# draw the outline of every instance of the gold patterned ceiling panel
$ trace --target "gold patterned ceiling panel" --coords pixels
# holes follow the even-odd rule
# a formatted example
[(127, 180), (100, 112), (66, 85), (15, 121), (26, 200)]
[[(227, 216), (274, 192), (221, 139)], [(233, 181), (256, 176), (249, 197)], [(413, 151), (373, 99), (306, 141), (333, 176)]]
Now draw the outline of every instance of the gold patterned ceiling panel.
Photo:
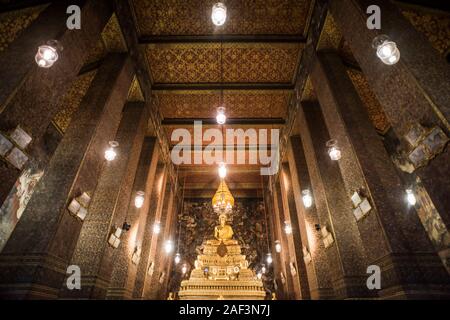
[(211, 20), (211, 11), (213, 4), (218, 1), (210, 0), (132, 0), (134, 11), (140, 35), (150, 36), (155, 35), (201, 35), (224, 34), (249, 35), (260, 34), (280, 34), (305, 35), (309, 20), (313, 0), (229, 0), (225, 1), (227, 8), (227, 23), (221, 27), (214, 26)]
[(4, 51), (9, 45), (12, 42), (34, 21), (47, 6), (47, 5), (38, 6), (4, 13), (0, 14), (0, 52)]
[[(227, 109), (227, 116), (230, 118), (285, 118), (289, 101), (291, 95), (291, 91), (285, 90), (226, 90), (223, 94), (223, 102)], [(221, 95), (220, 91), (209, 91), (188, 90), (184, 91), (163, 91), (157, 92), (157, 96), (160, 108), (164, 118), (215, 118), (216, 108), (220, 105)]]
[(218, 43), (199, 43), (181, 44), (155, 44), (147, 46), (147, 55), (152, 77), (154, 83), (218, 83), (222, 82), (229, 83), (261, 83), (265, 82), (284, 83), (291, 83), (294, 78), (297, 64), (301, 50), (301, 44), (285, 43), (281, 44), (259, 43), (226, 43), (222, 45)]

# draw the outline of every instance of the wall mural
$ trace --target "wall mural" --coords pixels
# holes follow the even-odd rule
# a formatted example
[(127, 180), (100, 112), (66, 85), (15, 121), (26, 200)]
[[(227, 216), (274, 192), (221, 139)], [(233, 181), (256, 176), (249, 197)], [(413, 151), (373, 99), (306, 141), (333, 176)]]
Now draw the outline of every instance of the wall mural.
[(35, 169), (29, 168), (24, 171), (16, 183), (0, 209), (0, 252), (1, 252), (9, 237), (23, 213), (38, 181), (43, 175), (43, 171)]
[[(218, 218), (217, 214), (213, 212), (211, 200), (185, 200), (184, 205), (184, 210), (178, 217), (181, 227), (179, 224), (180, 236), (180, 246), (179, 251), (183, 259), (181, 263), (173, 268), (169, 291), (178, 291), (180, 283), (183, 277), (180, 270), (183, 263), (187, 263), (192, 268), (197, 255), (201, 254), (203, 240), (213, 239), (214, 228), (218, 223)], [(229, 216), (231, 221), (229, 224), (233, 227), (234, 235), (234, 239), (238, 240), (241, 246), (242, 252), (246, 257), (249, 263), (249, 268), (259, 271), (268, 251), (267, 244), (264, 205), (262, 199), (236, 199), (233, 211)], [(272, 268), (262, 277), (266, 290), (270, 293), (273, 289), (273, 283)], [(190, 272), (186, 273), (187, 278)]]

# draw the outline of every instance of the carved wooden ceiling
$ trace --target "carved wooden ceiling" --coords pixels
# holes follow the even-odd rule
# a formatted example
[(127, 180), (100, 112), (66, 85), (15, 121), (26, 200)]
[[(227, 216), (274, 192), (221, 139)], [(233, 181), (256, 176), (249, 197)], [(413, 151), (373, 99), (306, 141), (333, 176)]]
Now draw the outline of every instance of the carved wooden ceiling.
[[(169, 142), (174, 129), (185, 128), (193, 134), (193, 120), (204, 120), (204, 130), (217, 127), (214, 120), (217, 108), (222, 100), (228, 119), (227, 128), (246, 130), (250, 128), (260, 129), (281, 128), (287, 116), (287, 109), (292, 96), (300, 59), (304, 46), (314, 0), (226, 0), (227, 20), (224, 26), (216, 28), (211, 21), (211, 10), (214, 0), (195, 0), (191, 1), (177, 0), (166, 1), (154, 0), (131, 0), (132, 6), (140, 44), (144, 49), (154, 94), (158, 104)], [(197, 166), (183, 166), (182, 170), (188, 177), (188, 189), (196, 189), (217, 180), (216, 166), (201, 165)], [(241, 174), (229, 174), (233, 188), (256, 188), (248, 181), (259, 180), (259, 170), (248, 164), (235, 166)], [(254, 151), (247, 147), (240, 151), (248, 158)], [(171, 146), (175, 145), (177, 141), (171, 141)], [(210, 192), (215, 192), (212, 184)], [(203, 147), (209, 143), (204, 140)]]
[(133, 0), (134, 10), (140, 36), (163, 35), (198, 35), (221, 34), (251, 35), (262, 34), (278, 34), (305, 35), (308, 24), (312, 0), (255, 0), (251, 1), (239, 0), (229, 0), (225, 1), (227, 8), (227, 21), (225, 25), (219, 28), (213, 25), (210, 18), (212, 5), (217, 1), (209, 0), (173, 0), (169, 1), (153, 0)]

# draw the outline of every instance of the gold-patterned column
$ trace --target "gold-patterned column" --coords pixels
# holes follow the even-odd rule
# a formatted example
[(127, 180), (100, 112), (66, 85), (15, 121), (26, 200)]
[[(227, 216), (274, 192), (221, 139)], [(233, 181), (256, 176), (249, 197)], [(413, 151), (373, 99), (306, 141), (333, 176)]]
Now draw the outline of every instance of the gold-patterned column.
[[(113, 140), (119, 124), (123, 106), (126, 100), (133, 75), (133, 68), (127, 56), (122, 54), (110, 54), (104, 61), (97, 73), (54, 154), (43, 176), (39, 182), (22, 216), (0, 255), (0, 294), (5, 297), (24, 298), (53, 298), (57, 297), (63, 281), (83, 222), (70, 213), (67, 208), (73, 199), (85, 193), (92, 195), (104, 161), (104, 153), (109, 141)], [(28, 261), (26, 267), (22, 264), (24, 260)]]
[(278, 244), (282, 251), (281, 239), (280, 234), (281, 230), (277, 229), (280, 227), (280, 223), (276, 224), (275, 218), (275, 214), (273, 206), (273, 200), (272, 189), (270, 185), (270, 178), (266, 176), (263, 179), (263, 197), (266, 215), (266, 223), (268, 228), (269, 236), (271, 240), (270, 252), (272, 252), (273, 262), (273, 277), (276, 285), (275, 288), (275, 292), (277, 299), (283, 300), (286, 296), (286, 287), (281, 283), (280, 274), (284, 270), (282, 265), (284, 262), (281, 256), (281, 252), (277, 252), (275, 240)]
[(156, 168), (153, 183), (147, 184), (147, 191), (149, 195), (149, 203), (146, 216), (140, 225), (139, 234), (141, 241), (142, 250), (141, 251), (141, 258), (137, 267), (136, 277), (134, 285), (133, 294), (133, 299), (142, 299), (144, 296), (145, 283), (151, 278), (154, 273), (153, 249), (160, 235), (159, 233), (155, 232), (155, 225), (160, 223), (160, 212), (159, 208), (162, 206), (163, 196), (163, 190), (165, 179), (166, 170), (164, 164), (158, 162), (159, 157), (158, 156), (151, 161), (155, 161)]
[(310, 298), (309, 282), (308, 277), (311, 274), (308, 274), (303, 256), (303, 251), (302, 249), (305, 244), (302, 240), (302, 231), (300, 224), (296, 206), (291, 173), (288, 163), (282, 163), (282, 170), (280, 176), (280, 181), (285, 220), (289, 222), (293, 232), (287, 237), (290, 254), (289, 269), (294, 281), (298, 281), (300, 295), (297, 299), (305, 300)]
[(280, 198), (280, 193), (278, 181), (275, 180), (273, 175), (270, 179), (272, 192), (273, 210), (273, 220), (276, 239), (280, 241), (281, 247), (281, 251), (278, 255), (280, 260), (279, 273), (275, 275), (275, 279), (277, 279), (277, 285), (281, 287), (284, 294), (284, 299), (295, 299), (295, 294), (291, 275), (290, 277), (289, 264), (289, 250), (287, 242), (287, 236), (284, 231), (284, 218), (282, 206)]
[[(312, 189), (306, 160), (301, 140), (299, 136), (294, 136), (290, 138), (287, 153), (291, 175), (292, 186), (298, 218), (298, 224), (301, 240), (303, 247), (303, 259), (305, 263), (307, 276), (309, 284), (311, 299), (328, 299), (333, 297), (333, 290), (329, 273), (328, 260), (323, 242), (321, 240), (320, 223), (314, 202), (314, 194)], [(304, 191), (309, 191), (313, 202), (309, 208), (306, 208), (302, 200)]]
[[(154, 273), (146, 282), (144, 293), (144, 299), (156, 299), (159, 297), (160, 291), (166, 280), (169, 275), (165, 267), (165, 263), (169, 259), (173, 259), (176, 242), (174, 238), (174, 234), (171, 233), (172, 229), (173, 213), (174, 187), (170, 180), (168, 179), (165, 185), (163, 207), (162, 205), (160, 218), (161, 228), (161, 234), (155, 243), (152, 258), (153, 263), (154, 261)], [(167, 241), (171, 241), (173, 249), (172, 252), (165, 252), (165, 246)]]
[(277, 205), (280, 222), (283, 226), (283, 245), (286, 274), (284, 274), (289, 290), (289, 299), (294, 300), (299, 300), (301, 296), (301, 292), (300, 285), (297, 273), (293, 274), (292, 272), (291, 265), (295, 260), (295, 251), (292, 242), (291, 234), (287, 234), (285, 227), (288, 222), (290, 226), (290, 220), (286, 210), (285, 197), (283, 197), (282, 181), (283, 177), (280, 173), (275, 185), (275, 191), (276, 193), (274, 198)]
[(311, 180), (312, 191), (314, 195), (314, 201), (320, 221), (321, 242), (323, 242), (328, 259), (330, 272), (335, 298), (339, 299), (367, 297), (374, 295), (367, 289), (366, 282), (367, 278), (366, 273), (367, 264), (365, 252), (356, 221), (352, 216), (353, 208), (344, 187), (344, 182), (340, 172), (338, 164), (331, 160), (325, 149), (326, 142), (330, 139), (319, 105), (315, 103), (302, 103), (299, 108), (298, 123), (303, 146), (305, 151), (306, 161)]
[[(332, 0), (330, 4), (330, 11), (352, 52), (380, 103), (394, 131), (401, 142), (401, 157), (404, 162), (415, 165), (417, 173), (447, 228), (450, 229), (450, 187), (448, 181), (448, 172), (450, 172), (450, 148), (446, 142), (450, 135), (450, 67), (448, 63), (430, 43), (424, 34), (415, 29), (392, 1), (382, 0)], [(388, 66), (381, 62), (372, 46), (373, 39), (380, 34), (387, 34), (397, 45), (402, 56), (397, 64)], [(366, 23), (367, 16), (366, 11), (369, 5), (378, 5), (381, 10), (381, 30), (368, 30)]]
[(367, 263), (380, 266), (382, 273), (382, 287), (378, 294), (383, 297), (424, 297), (443, 294), (448, 287), (450, 280), (427, 235), (416, 213), (411, 213), (405, 200), (405, 190), (381, 140), (371, 123), (361, 100), (346, 72), (345, 67), (336, 53), (319, 53), (311, 69), (310, 77), (317, 95), (328, 130), (331, 136), (338, 141), (343, 157), (337, 162), (342, 175), (347, 201), (353, 204), (352, 218), (356, 221), (368, 258)]
[[(169, 294), (169, 288), (171, 272), (174, 264), (174, 254), (164, 257), (165, 258), (161, 265), (163, 269), (163, 272), (168, 275), (165, 280), (161, 286), (159, 291), (158, 298), (159, 299), (163, 300), (167, 298)], [(179, 203), (178, 199), (174, 193), (174, 197), (172, 201), (172, 207), (170, 219), (170, 229), (168, 233), (170, 238), (170, 236), (174, 237), (177, 232), (177, 227), (179, 222), (178, 217), (179, 208), (178, 210)], [(173, 237), (174, 245), (174, 253), (178, 250), (177, 245), (177, 240)]]
[[(83, 26), (80, 30), (69, 30), (66, 25), (67, 15), (67, 8), (73, 1), (58, 1), (51, 4), (39, 14), (37, 18), (0, 54), (0, 76), (2, 80), (0, 88), (0, 131), (6, 134), (11, 134), (18, 126), (32, 139), (30, 143), (23, 146), (22, 150), (30, 161), (42, 162), (43, 166), (47, 163), (42, 154), (46, 149), (44, 135), (47, 128), (58, 111), (60, 106), (59, 102), (77, 76), (89, 54), (93, 44), (97, 43), (101, 33), (112, 13), (111, 1), (103, 0), (98, 1), (87, 0), (79, 1)], [(6, 198), (26, 165), (18, 166), (6, 161), (0, 161), (0, 206)], [(47, 69), (38, 67), (34, 58), (39, 47), (54, 39), (59, 41), (65, 50), (61, 51), (59, 59), (51, 68)]]
[[(142, 254), (144, 232), (151, 233), (151, 228), (145, 228), (147, 216), (149, 212), (151, 197), (150, 197), (154, 183), (155, 176), (158, 159), (158, 146), (155, 137), (146, 137), (144, 140), (137, 170), (134, 181), (132, 195), (128, 210), (126, 221), (131, 225), (130, 231), (126, 233), (123, 241), (117, 252), (113, 271), (107, 295), (107, 299), (129, 299), (132, 297), (137, 270)], [(144, 192), (144, 203), (141, 208), (137, 208), (134, 204), (134, 198), (140, 190)]]
[[(120, 241), (117, 246), (127, 246), (123, 242), (127, 239), (126, 235), (127, 231), (124, 227), (127, 209), (131, 200), (131, 192), (142, 146), (147, 129), (148, 119), (148, 111), (145, 104), (140, 102), (130, 102), (125, 105), (121, 122), (116, 137), (119, 146), (116, 159), (105, 164), (94, 193), (87, 217), (83, 224), (72, 259), (70, 264), (79, 266), (81, 270), (81, 290), (62, 290), (62, 296), (69, 297), (96, 299), (105, 299), (113, 268), (116, 261), (116, 254), (121, 251), (110, 243), (110, 234), (115, 234)], [(117, 228), (122, 228), (122, 235), (117, 235)]]

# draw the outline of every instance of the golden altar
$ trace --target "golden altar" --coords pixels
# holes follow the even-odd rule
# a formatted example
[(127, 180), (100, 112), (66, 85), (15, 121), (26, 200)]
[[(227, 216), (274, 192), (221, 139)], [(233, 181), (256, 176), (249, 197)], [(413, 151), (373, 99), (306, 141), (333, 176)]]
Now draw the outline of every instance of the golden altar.
[[(245, 256), (241, 254), (241, 247), (237, 240), (232, 239), (233, 235), (232, 227), (226, 223), (227, 219), (226, 210), (220, 210), (219, 218), (220, 224), (215, 227), (214, 233), (215, 239), (211, 240), (206, 240), (203, 244), (203, 249), (202, 254), (198, 256), (195, 262), (195, 267), (192, 271), (188, 280), (182, 281), (178, 294), (179, 300), (215, 300), (219, 299), (230, 300), (263, 300), (266, 295), (262, 281), (258, 279), (252, 270), (248, 268), (248, 262)], [(217, 193), (222, 193), (220, 199), (213, 198), (213, 207), (217, 208), (217, 200), (228, 210), (232, 209), (228, 202), (222, 201), (226, 198), (233, 199), (224, 181), (222, 181)], [(223, 194), (226, 189), (228, 194)]]

